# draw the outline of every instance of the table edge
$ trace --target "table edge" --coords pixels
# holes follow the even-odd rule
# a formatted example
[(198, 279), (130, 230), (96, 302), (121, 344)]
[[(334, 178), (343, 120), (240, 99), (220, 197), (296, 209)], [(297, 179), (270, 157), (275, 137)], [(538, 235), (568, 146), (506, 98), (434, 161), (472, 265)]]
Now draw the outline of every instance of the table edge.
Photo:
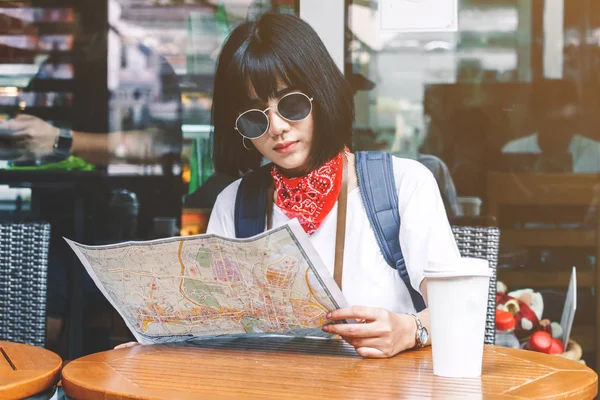
[(23, 346), (29, 346), (36, 347), (37, 351), (47, 352), (51, 357), (55, 358), (57, 362), (54, 367), (34, 378), (25, 382), (17, 382), (8, 384), (0, 388), (0, 397), (5, 398), (22, 398), (35, 395), (40, 393), (47, 389), (51, 386), (55, 384), (60, 380), (62, 368), (62, 358), (55, 353), (47, 349), (21, 343), (5, 342), (9, 344)]

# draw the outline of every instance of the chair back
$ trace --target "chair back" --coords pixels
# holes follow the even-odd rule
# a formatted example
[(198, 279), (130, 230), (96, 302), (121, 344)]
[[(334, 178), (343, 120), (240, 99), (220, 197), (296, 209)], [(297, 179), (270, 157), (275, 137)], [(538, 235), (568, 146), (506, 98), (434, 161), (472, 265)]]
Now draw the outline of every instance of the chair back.
[(0, 223), (0, 340), (23, 343), (43, 347), (45, 343), (46, 329), (46, 300), (48, 255), (50, 239), (50, 225), (46, 223)]
[(499, 249), (500, 231), (496, 226), (467, 226), (453, 225), (452, 230), (454, 234), (456, 242), (462, 257), (468, 257), (484, 259), (489, 262), (489, 266), (493, 271), (490, 279), (487, 306), (487, 310), (486, 325), (484, 341), (485, 344), (495, 344), (496, 297), (497, 283), (497, 266)]

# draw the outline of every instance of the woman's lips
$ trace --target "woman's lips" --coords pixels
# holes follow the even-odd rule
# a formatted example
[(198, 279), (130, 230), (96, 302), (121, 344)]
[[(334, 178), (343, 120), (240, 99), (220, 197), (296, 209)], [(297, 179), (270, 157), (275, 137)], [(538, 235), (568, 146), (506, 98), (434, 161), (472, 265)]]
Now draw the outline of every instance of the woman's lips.
[(298, 142), (299, 141), (288, 141), (290, 142), (285, 142), (275, 145), (273, 149), (277, 152), (282, 154), (292, 152), (295, 148)]

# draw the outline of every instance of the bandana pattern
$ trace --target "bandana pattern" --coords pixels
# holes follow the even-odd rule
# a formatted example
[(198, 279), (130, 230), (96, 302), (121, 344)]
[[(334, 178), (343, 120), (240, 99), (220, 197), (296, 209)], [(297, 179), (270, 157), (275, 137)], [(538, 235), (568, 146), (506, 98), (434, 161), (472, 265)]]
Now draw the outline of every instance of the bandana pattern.
[(306, 233), (312, 235), (320, 226), (325, 218), (333, 208), (338, 198), (341, 188), (343, 175), (342, 164), (343, 152), (319, 168), (304, 176), (289, 178), (284, 176), (275, 165), (271, 171), (274, 182), (274, 187), (277, 194), (276, 204), (289, 219), (297, 218)]

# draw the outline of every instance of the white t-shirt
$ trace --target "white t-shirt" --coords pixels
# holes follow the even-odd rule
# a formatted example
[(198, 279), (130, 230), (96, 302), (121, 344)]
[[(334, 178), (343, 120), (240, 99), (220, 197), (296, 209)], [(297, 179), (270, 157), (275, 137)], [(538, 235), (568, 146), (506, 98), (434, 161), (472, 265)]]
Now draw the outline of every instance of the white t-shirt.
[[(399, 201), (399, 211), (401, 220), (400, 241), (412, 285), (418, 291), (427, 264), (432, 261), (447, 262), (460, 257), (446, 214), (439, 190), (432, 174), (428, 169), (415, 160), (393, 158), (393, 167)], [(363, 205), (358, 187), (348, 194), (346, 234), (342, 283), (343, 293), (350, 305), (357, 305), (383, 308), (396, 313), (415, 312), (408, 290), (397, 272), (387, 264), (380, 250)], [(235, 237), (234, 216), (234, 206), (240, 179), (227, 187), (218, 197), (208, 225), (207, 232), (228, 237)], [(337, 203), (321, 226), (309, 239), (329, 270), (333, 275), (336, 230), (337, 222)], [(274, 204), (273, 217), (273, 227), (280, 226), (291, 220)]]
[[(569, 149), (573, 159), (573, 172), (578, 173), (596, 173), (600, 172), (600, 143), (592, 139), (577, 134), (570, 140)], [(530, 135), (511, 141), (504, 146), (502, 150), (503, 153), (520, 153), (541, 154), (542, 152), (538, 142), (538, 132)]]

